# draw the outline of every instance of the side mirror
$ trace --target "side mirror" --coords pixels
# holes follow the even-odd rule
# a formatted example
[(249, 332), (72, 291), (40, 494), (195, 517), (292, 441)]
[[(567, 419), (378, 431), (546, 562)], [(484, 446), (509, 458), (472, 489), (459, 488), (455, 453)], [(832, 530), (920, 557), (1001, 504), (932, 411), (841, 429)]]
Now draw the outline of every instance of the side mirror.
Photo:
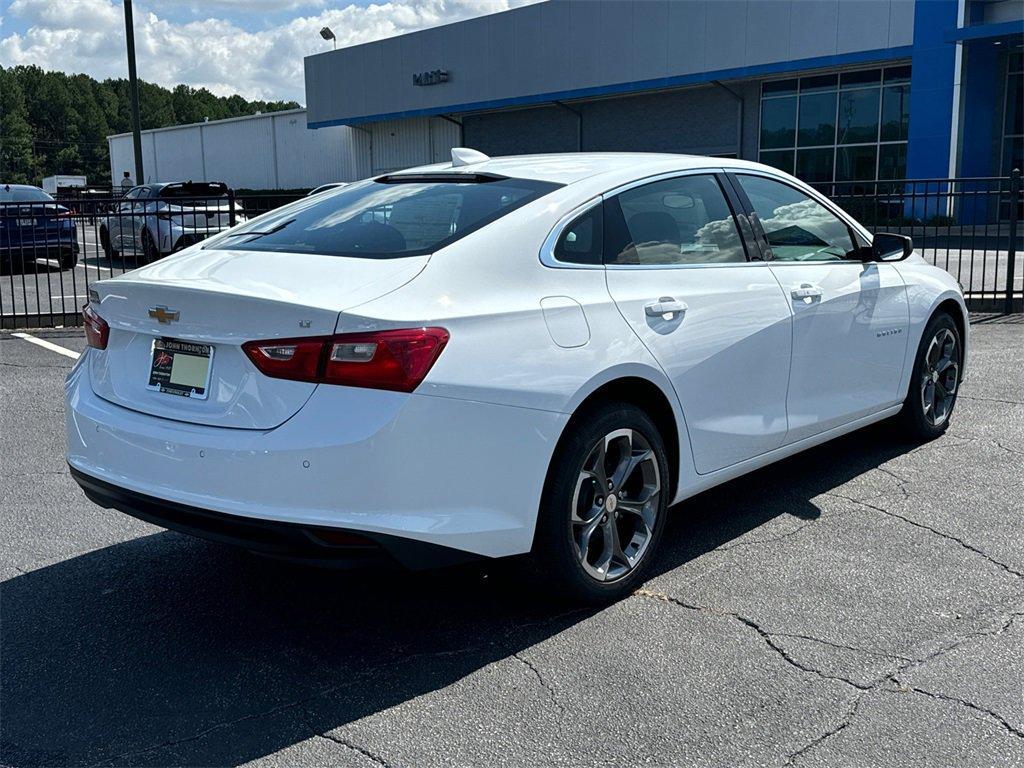
[(889, 233), (878, 233), (873, 236), (871, 251), (873, 260), (878, 261), (901, 261), (910, 256), (913, 250), (913, 243), (911, 238), (907, 236)]

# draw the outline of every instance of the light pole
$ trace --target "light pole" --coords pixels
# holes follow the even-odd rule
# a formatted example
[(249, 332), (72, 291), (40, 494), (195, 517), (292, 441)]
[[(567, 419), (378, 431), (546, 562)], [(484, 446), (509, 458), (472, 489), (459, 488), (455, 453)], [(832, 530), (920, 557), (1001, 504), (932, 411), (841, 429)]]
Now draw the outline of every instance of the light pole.
[(324, 26), (320, 31), (321, 37), (325, 40), (331, 40), (333, 43), (333, 49), (336, 50), (336, 37), (332, 30), (328, 26)]
[(133, 132), (136, 184), (145, 184), (141, 138), (140, 113), (133, 25), (132, 0), (124, 0), (126, 34), (130, 92)]

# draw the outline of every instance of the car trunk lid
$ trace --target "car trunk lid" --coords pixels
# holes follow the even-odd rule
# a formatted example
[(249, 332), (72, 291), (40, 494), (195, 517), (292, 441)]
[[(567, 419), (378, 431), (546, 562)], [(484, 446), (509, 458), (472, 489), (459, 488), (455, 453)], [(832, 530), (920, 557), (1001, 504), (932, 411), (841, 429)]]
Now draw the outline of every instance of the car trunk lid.
[[(94, 393), (110, 402), (151, 415), (198, 424), (247, 429), (270, 429), (283, 423), (302, 407), (317, 386), (313, 383), (270, 378), (259, 373), (240, 347), (245, 341), (334, 334), (340, 312), (386, 294), (413, 279), (426, 264), (428, 256), (381, 260), (253, 251), (201, 250), (172, 257), (119, 277), (94, 284), (93, 308), (111, 326), (107, 349), (90, 352), (90, 377)], [(150, 387), (155, 341), (174, 340), (213, 348), (205, 397), (185, 397)]]

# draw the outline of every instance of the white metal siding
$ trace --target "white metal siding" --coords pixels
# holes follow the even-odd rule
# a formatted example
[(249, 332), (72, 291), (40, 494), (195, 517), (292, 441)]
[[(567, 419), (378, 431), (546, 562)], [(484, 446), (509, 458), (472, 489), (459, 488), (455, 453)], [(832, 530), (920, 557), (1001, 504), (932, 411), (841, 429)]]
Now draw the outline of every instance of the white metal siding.
[(271, 121), (267, 119), (246, 121), (237, 121), (226, 123), (212, 122), (202, 126), (206, 156), (206, 170), (209, 180), (226, 181), (230, 186), (257, 189), (277, 189), (274, 150)]
[[(147, 131), (142, 136), (145, 178), (136, 183), (187, 180), (223, 181), (235, 188), (258, 189), (299, 189), (336, 181), (350, 181), (370, 175), (370, 142), (367, 133), (341, 126), (316, 130), (307, 130), (305, 110), (290, 111)], [(109, 137), (112, 182), (118, 186), (125, 170), (135, 177), (132, 135), (123, 134)]]
[(356, 176), (345, 172), (351, 164), (347, 157), (349, 150), (346, 139), (351, 128), (331, 128), (312, 131), (306, 127), (305, 114), (289, 114), (276, 117), (272, 120), (277, 157), (278, 188), (285, 189), (299, 188), (337, 181), (353, 180)]
[(459, 129), (457, 125), (441, 118), (430, 117), (378, 122), (367, 126), (372, 135), (372, 175), (426, 164), (450, 160), (450, 150), (459, 144)]
[(147, 167), (147, 172), (159, 172), (160, 179), (147, 179), (148, 181), (187, 180), (205, 180), (206, 176), (199, 132), (190, 128), (150, 133), (153, 141), (158, 165), (154, 168)]

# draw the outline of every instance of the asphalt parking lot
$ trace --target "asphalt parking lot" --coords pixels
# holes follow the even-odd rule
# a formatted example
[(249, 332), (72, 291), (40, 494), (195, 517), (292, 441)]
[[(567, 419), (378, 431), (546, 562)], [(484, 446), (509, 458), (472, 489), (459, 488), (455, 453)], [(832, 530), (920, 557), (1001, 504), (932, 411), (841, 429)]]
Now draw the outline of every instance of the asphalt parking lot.
[[(0, 499), (3, 551), (0, 560), (0, 762), (10, 765), (143, 765), (536, 766), (563, 765), (744, 766), (1024, 766), (1024, 320), (1013, 316), (975, 322), (969, 373), (948, 435), (928, 445), (906, 445), (880, 424), (711, 491), (675, 508), (655, 574), (633, 597), (603, 609), (568, 610), (521, 586), (514, 570), (499, 567), (420, 574), (343, 574), (286, 566), (156, 528), (89, 503), (68, 476), (63, 457), (62, 380), (73, 359), (0, 333)], [(84, 347), (78, 333), (53, 331), (34, 334), (74, 350)]]

